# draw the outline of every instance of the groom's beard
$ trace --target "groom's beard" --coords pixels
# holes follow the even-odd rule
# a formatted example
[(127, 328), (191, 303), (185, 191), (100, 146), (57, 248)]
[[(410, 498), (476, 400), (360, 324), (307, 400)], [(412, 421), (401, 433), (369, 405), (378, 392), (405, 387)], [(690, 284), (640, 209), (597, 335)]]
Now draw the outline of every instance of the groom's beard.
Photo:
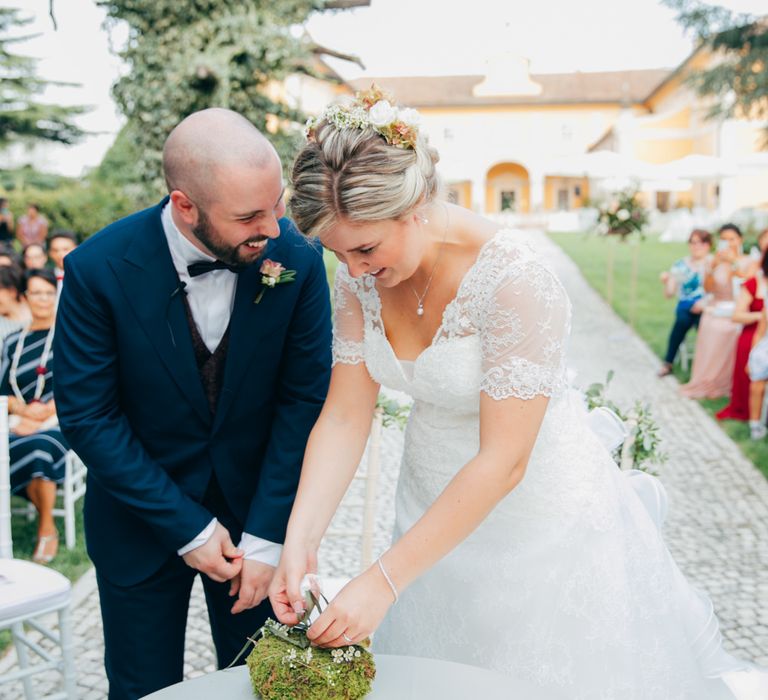
[(254, 250), (248, 247), (245, 243), (252, 242), (260, 242), (266, 240), (266, 236), (255, 236), (234, 247), (226, 243), (210, 222), (206, 214), (202, 209), (198, 209), (198, 223), (190, 229), (192, 233), (219, 261), (235, 266), (250, 265), (259, 258), (261, 253), (256, 254)]

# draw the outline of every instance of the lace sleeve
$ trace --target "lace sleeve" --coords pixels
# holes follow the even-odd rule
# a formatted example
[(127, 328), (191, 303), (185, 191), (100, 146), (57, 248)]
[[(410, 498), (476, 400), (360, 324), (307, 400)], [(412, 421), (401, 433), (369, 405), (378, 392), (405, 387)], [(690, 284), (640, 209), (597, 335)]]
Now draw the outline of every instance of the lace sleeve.
[(364, 330), (364, 324), (362, 308), (355, 291), (357, 282), (351, 278), (345, 264), (339, 264), (336, 273), (334, 289), (334, 307), (332, 361), (333, 365), (339, 364), (358, 364), (364, 362), (363, 338)]
[(540, 395), (550, 397), (564, 387), (566, 374), (564, 359), (566, 342), (570, 327), (570, 302), (564, 289), (554, 274), (532, 256), (524, 256), (505, 266), (488, 293), (486, 311), (481, 329), (481, 347), (483, 360), (481, 390), (496, 400), (513, 397), (528, 400)]

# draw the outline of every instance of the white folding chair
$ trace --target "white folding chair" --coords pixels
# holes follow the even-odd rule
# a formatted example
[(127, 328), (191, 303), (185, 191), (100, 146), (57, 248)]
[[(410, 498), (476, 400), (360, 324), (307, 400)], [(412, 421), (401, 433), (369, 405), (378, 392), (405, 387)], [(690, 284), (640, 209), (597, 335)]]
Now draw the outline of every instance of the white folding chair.
[[(71, 628), (69, 614), (71, 587), (69, 580), (55, 570), (26, 561), (13, 558), (10, 516), (10, 467), (9, 462), (7, 397), (0, 398), (0, 629), (10, 628), (17, 654), (18, 670), (12, 670), (0, 676), (0, 685), (21, 680), (27, 700), (36, 699), (31, 676), (53, 670), (59, 671), (62, 676), (62, 690), (43, 696), (49, 700), (75, 700), (77, 696)], [(48, 627), (48, 616), (55, 613), (58, 619), (58, 632)], [(55, 656), (48, 648), (52, 643), (60, 647), (61, 653)], [(30, 663), (30, 652), (43, 663)]]
[[(64, 518), (65, 536), (65, 543), (68, 550), (74, 549), (76, 544), (75, 504), (85, 494), (87, 470), (86, 466), (74, 451), (70, 450), (66, 455), (65, 468), (65, 477), (63, 482), (57, 489), (57, 497), (61, 498), (62, 508), (55, 507), (52, 512), (54, 517), (60, 517)], [(13, 514), (26, 514), (28, 521), (36, 519), (36, 508), (30, 503), (20, 508), (12, 509)]]

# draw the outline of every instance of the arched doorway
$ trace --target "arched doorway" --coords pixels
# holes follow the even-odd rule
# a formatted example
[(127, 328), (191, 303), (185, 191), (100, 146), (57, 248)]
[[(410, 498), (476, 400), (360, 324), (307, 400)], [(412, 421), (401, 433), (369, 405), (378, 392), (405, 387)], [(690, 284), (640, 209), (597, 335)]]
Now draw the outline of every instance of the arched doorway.
[(492, 167), (488, 172), (486, 178), (486, 213), (530, 213), (530, 184), (528, 170), (521, 165), (516, 163), (501, 163)]

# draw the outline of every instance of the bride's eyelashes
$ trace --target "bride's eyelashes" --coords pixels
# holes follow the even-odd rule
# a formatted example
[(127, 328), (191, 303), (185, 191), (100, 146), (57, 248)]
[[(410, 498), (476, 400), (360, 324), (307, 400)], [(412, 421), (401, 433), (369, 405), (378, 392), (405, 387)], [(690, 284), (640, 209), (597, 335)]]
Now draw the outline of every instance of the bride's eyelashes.
[(360, 249), (359, 249), (358, 253), (359, 252), (366, 255), (372, 253), (378, 246), (375, 245), (368, 248)]

